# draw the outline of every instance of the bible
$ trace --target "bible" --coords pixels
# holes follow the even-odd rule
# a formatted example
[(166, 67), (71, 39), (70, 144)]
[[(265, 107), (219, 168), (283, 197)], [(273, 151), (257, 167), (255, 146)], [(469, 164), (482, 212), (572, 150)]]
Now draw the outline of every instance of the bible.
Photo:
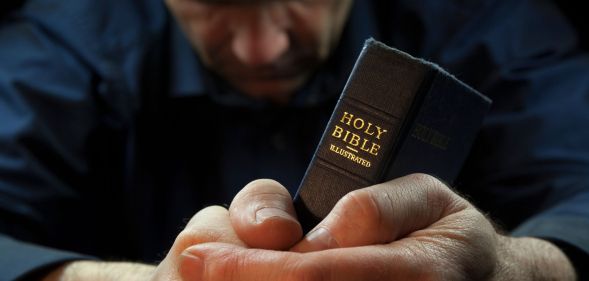
[(461, 168), (483, 119), (491, 104), (489, 99), (434, 64), (389, 47), (373, 39), (368, 38), (349, 77), (294, 199), (296, 213), (306, 233), (329, 213), (338, 200), (348, 192), (416, 172), (425, 173), (435, 176), (451, 185)]

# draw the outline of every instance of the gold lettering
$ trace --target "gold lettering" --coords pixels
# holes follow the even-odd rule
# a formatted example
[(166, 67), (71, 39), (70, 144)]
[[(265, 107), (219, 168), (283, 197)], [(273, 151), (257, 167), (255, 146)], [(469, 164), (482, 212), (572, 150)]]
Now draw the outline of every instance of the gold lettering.
[(336, 125), (335, 126), (333, 133), (332, 131), (332, 136), (336, 138), (341, 138), (342, 132), (343, 132), (343, 128)]
[(374, 135), (375, 131), (374, 130), (370, 131), (371, 127), (372, 129), (373, 124), (369, 122), (364, 133), (371, 136)]
[(361, 138), (359, 135), (353, 133), (352, 136), (352, 137), (349, 142), (352, 146), (358, 146), (359, 144), (359, 142)]
[(373, 155), (377, 156), (378, 154), (378, 150), (380, 149), (380, 145), (376, 144), (377, 143), (372, 143), (372, 146), (368, 152)]
[[(357, 153), (361, 150), (375, 156), (377, 156), (381, 147), (380, 144), (376, 143), (374, 138), (378, 140), (382, 139), (387, 130), (375, 124), (348, 112), (344, 112), (340, 119), (340, 124), (344, 124), (355, 129), (348, 130), (348, 127), (336, 125), (331, 135), (349, 145), (349, 149)], [(372, 138), (365, 138), (362, 136), (372, 136)], [(418, 135), (421, 133), (415, 132), (413, 133)], [(346, 153), (352, 153), (346, 150), (345, 150)], [(337, 147), (335, 148), (342, 149)]]
[(369, 150), (366, 146), (367, 142), (368, 144), (368, 139), (363, 139), (362, 145), (361, 145), (360, 149), (364, 151), (369, 152)]
[(350, 131), (346, 130), (345, 136), (344, 136), (343, 140), (344, 142), (348, 142), (348, 140), (347, 139), (350, 133)]
[(340, 121), (340, 122), (348, 125), (349, 126), (354, 116), (354, 115), (347, 112), (344, 112), (344, 113)]
[(429, 144), (442, 150), (446, 150), (450, 142), (450, 138), (449, 137), (434, 129), (421, 124), (417, 124), (412, 134), (412, 137)]
[(356, 163), (368, 168), (371, 167), (371, 162), (365, 159), (358, 156), (351, 152), (332, 144), (330, 144), (330, 146), (329, 150), (336, 153), (349, 160)]
[(334, 152), (338, 152), (336, 150), (337, 147), (335, 145), (331, 144), (330, 144), (330, 150)]
[(356, 118), (353, 122), (353, 127), (359, 130), (361, 130), (364, 126), (365, 125), (364, 120), (360, 118)]
[(381, 136), (382, 134), (387, 132), (387, 130), (385, 129), (380, 128), (382, 127), (376, 126), (377, 130), (377, 134), (376, 138), (380, 140), (381, 138)]

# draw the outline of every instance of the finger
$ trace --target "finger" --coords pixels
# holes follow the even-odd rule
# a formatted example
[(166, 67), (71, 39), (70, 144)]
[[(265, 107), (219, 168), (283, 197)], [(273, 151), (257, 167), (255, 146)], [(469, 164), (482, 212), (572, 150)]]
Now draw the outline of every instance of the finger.
[(254, 181), (245, 186), (235, 197), (229, 209), (231, 222), (238, 236), (249, 246), (255, 248), (280, 250), (287, 249), (302, 238), (302, 229), (297, 220), (291, 197), (287, 189), (277, 182), (272, 180), (263, 179)]
[(177, 237), (170, 251), (164, 260), (159, 264), (152, 280), (183, 280), (178, 276), (190, 276), (194, 274), (194, 267), (183, 265), (190, 261), (189, 256), (184, 256), (183, 253), (188, 247), (199, 244), (209, 242), (221, 242), (244, 246), (246, 245), (238, 238), (231, 225), (228, 210), (219, 206), (212, 206), (203, 209), (193, 216), (184, 229)]
[(220, 206), (211, 206), (201, 210), (190, 219), (185, 228), (177, 237), (172, 248), (173, 254), (177, 255), (190, 246), (208, 242), (221, 242), (244, 246), (245, 246), (233, 229), (230, 220), (228, 210)]
[(462, 210), (468, 206), (467, 202), (450, 191), (447, 186), (435, 178), (424, 174), (414, 174), (387, 182), (351, 192), (342, 198), (324, 220), (320, 223), (300, 242), (292, 248), (293, 251), (306, 252), (341, 247), (349, 247), (388, 243), (396, 240), (410, 233), (427, 227), (452, 213)]
[(210, 280), (221, 281), (254, 281), (274, 280), (337, 281), (360, 280), (364, 281), (377, 280), (435, 280), (433, 279), (419, 279), (430, 275), (422, 265), (431, 262), (428, 258), (422, 259), (416, 259), (410, 249), (401, 250), (381, 245), (364, 247), (334, 249), (304, 254), (298, 253), (257, 249), (247, 249), (233, 245), (216, 243), (208, 243), (190, 247), (183, 256), (182, 266), (190, 268), (190, 275), (183, 276), (185, 281), (206, 281)]

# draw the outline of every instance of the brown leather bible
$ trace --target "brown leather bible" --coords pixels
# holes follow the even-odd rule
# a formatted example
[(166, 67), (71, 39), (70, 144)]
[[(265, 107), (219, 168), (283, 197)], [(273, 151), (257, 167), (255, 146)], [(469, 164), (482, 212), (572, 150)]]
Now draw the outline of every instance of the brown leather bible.
[(294, 199), (297, 214), (306, 232), (328, 214), (338, 200), (350, 191), (379, 183), (411, 173), (419, 172), (431, 174), (451, 184), (460, 170), (483, 119), (491, 104), (490, 100), (434, 64), (411, 56), (369, 38), (366, 43), (347, 82)]

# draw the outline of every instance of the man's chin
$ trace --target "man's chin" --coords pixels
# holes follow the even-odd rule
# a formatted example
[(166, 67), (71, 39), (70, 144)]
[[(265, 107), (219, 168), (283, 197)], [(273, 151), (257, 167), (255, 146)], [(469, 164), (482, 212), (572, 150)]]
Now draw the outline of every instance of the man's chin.
[(269, 100), (273, 102), (282, 103), (288, 102), (296, 91), (304, 85), (307, 77), (301, 77), (286, 79), (259, 80), (253, 81), (241, 81), (232, 85), (242, 93), (249, 97), (260, 99)]

